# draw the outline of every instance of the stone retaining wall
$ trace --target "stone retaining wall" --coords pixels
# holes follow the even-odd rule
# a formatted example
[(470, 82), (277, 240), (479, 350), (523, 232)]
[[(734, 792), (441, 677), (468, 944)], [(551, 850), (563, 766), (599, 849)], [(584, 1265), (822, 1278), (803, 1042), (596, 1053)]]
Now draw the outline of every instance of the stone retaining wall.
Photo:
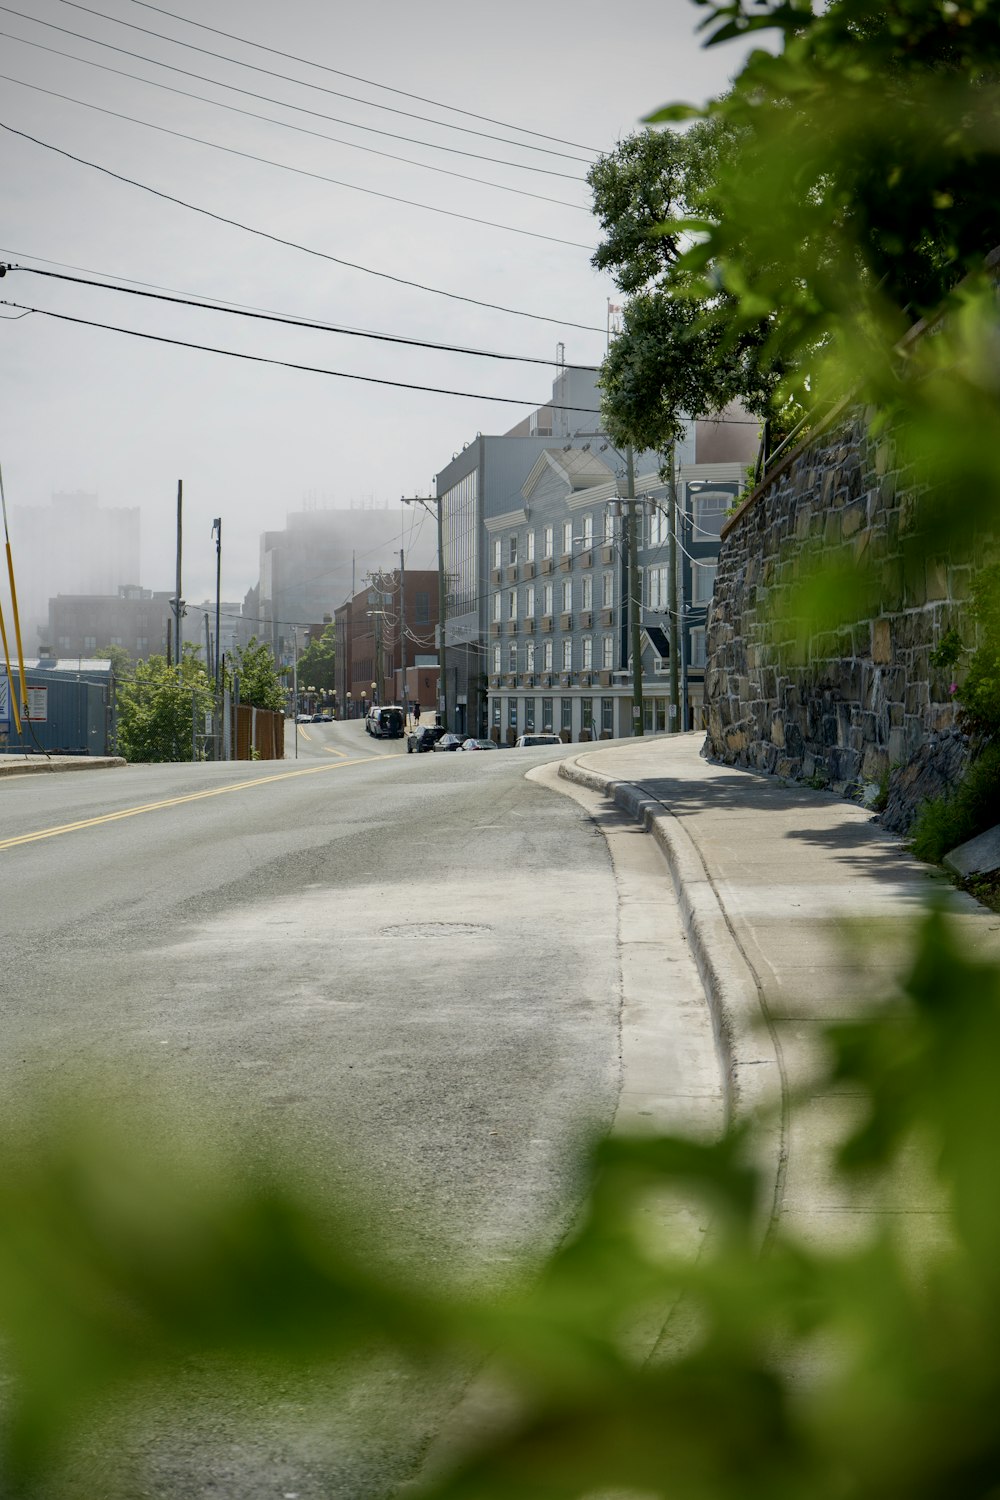
[[(945, 559), (927, 560), (920, 550), (904, 545), (914, 500), (889, 443), (871, 444), (861, 413), (854, 412), (792, 454), (744, 504), (724, 530), (707, 640), (706, 699), (708, 723), (706, 754), (723, 762), (798, 779), (814, 779), (851, 794), (880, 781), (938, 743), (957, 739), (950, 671), (933, 668), (930, 654), (948, 629), (969, 635), (969, 620), (961, 606), (968, 593), (972, 566)], [(794, 585), (818, 550), (824, 564), (874, 567), (880, 596), (870, 615), (838, 631), (813, 635), (796, 651), (788, 607)], [(898, 814), (904, 825), (914, 808)]]

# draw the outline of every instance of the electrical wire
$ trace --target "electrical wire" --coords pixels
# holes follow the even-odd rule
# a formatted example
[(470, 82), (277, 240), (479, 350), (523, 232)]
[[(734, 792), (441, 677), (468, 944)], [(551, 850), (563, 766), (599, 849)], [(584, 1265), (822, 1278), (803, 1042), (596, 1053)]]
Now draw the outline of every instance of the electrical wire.
[(452, 292), (371, 268), (268, 232), (191, 203), (77, 155), (0, 121), (0, 129), (116, 180), (198, 214), (250, 234), (332, 263), (401, 285), (471, 305), (557, 326), (604, 334), (606, 330), (596, 325), (587, 325), (546, 315), (540, 315)]
[(486, 227), (594, 253), (595, 247), (559, 237), (490, 220), (357, 185), (316, 172), (221, 144), (196, 135), (156, 124), (150, 121), (70, 96), (8, 75), (0, 74), (0, 79), (37, 93), (79, 106), (112, 118), (136, 124), (164, 135), (201, 145), (222, 153), (366, 195)]
[[(586, 182), (585, 177), (529, 164), (502, 159), (433, 142), (345, 119), (228, 83), (101, 40), (29, 15), (10, 6), (0, 4), (0, 11), (107, 50), (218, 88), (330, 122), (429, 149), (575, 182)], [(277, 124), (287, 124), (249, 111), (116, 68), (9, 33), (0, 32), (2, 36), (39, 50), (157, 88)], [(353, 145), (357, 144), (321, 134), (322, 139), (335, 140), (338, 144)], [(399, 157), (391, 157), (420, 167), (426, 164)]]
[[(552, 141), (558, 144), (571, 146), (575, 149), (587, 152), (592, 156), (603, 154), (601, 148), (593, 148), (537, 131), (499, 120), (384, 84), (343, 70), (270, 47), (177, 14), (162, 7), (149, 3), (144, 0), (132, 0), (138, 5), (184, 23), (254, 48), (260, 51), (304, 64), (308, 66), (406, 98), (486, 123), (493, 124), (505, 129), (512, 129), (524, 134), (531, 135), (538, 139)], [(67, 6), (128, 27), (197, 51), (203, 50), (189, 43), (181, 42), (127, 22), (120, 21), (81, 4), (76, 0), (61, 0)], [(523, 145), (525, 149), (543, 150), (548, 148), (530, 147), (526, 143), (512, 142), (510, 144)], [(450, 126), (446, 128), (465, 130), (469, 128), (458, 126)], [(372, 106), (389, 110), (392, 106)], [(430, 121), (430, 123), (445, 124), (445, 122)], [(255, 67), (251, 64), (241, 64), (247, 67)], [(357, 102), (370, 103), (372, 102), (361, 100)], [(406, 113), (395, 109), (393, 112)], [(317, 85), (305, 85), (313, 88)], [(483, 134), (473, 131), (468, 133)], [(236, 61), (229, 57), (228, 61)], [(256, 71), (268, 71), (262, 69)]]
[[(487, 395), (357, 374), (308, 365), (216, 347), (136, 330), (13, 302), (3, 301), (0, 306), (10, 307), (66, 322), (118, 333), (136, 338), (196, 351), (213, 353), (250, 362), (396, 388), (523, 406), (538, 406), (537, 402), (529, 399)], [(543, 404), (552, 409), (595, 415), (599, 414), (597, 410), (556, 404), (550, 401)]]
[(506, 361), (578, 370), (596, 374), (597, 366), (562, 365), (558, 360), (491, 352), (463, 346), (454, 346), (400, 336), (349, 329), (337, 325), (295, 317), (246, 310), (182, 296), (141, 289), (135, 286), (122, 286), (100, 280), (91, 280), (63, 273), (8, 263), (0, 268), (3, 273), (24, 273), (166, 303), (281, 325), (431, 350)]

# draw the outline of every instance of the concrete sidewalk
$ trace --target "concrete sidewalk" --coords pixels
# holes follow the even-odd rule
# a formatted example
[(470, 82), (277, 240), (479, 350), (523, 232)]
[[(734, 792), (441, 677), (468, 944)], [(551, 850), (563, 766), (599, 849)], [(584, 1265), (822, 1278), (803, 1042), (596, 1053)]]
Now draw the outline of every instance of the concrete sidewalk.
[(20, 755), (12, 752), (0, 755), (0, 777), (30, 774), (49, 774), (57, 772), (102, 769), (122, 767), (128, 763), (123, 758), (114, 756), (80, 756), (38, 753)]
[(884, 1212), (913, 1215), (912, 1229), (931, 1228), (937, 1211), (917, 1181), (900, 1182), (892, 1204), (850, 1200), (830, 1170), (829, 1156), (854, 1108), (850, 1095), (810, 1091), (807, 1101), (792, 1105), (792, 1095), (815, 1078), (822, 1059), (821, 1026), (858, 1015), (875, 1000), (898, 993), (898, 977), (906, 961), (908, 934), (931, 893), (944, 902), (958, 924), (967, 950), (1000, 955), (1000, 917), (954, 888), (873, 822), (872, 813), (826, 794), (708, 762), (700, 756), (702, 733), (639, 740), (585, 752), (560, 764), (560, 776), (599, 791), (646, 825), (666, 857), (712, 1016), (731, 1118), (761, 1113), (769, 1119), (762, 1146), (772, 1192), (772, 1215), (808, 1240), (851, 1236)]

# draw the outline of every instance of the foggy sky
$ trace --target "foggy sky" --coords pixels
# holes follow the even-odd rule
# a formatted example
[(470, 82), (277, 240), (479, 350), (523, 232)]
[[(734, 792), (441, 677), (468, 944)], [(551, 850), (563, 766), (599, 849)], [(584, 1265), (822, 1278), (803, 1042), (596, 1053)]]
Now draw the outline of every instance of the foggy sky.
[[(12, 0), (29, 20), (2, 13), (2, 79), (0, 120), (49, 144), (258, 229), (385, 272), (469, 297), (593, 326), (589, 332), (511, 316), (377, 279), (195, 214), (0, 130), (4, 190), (0, 258), (42, 267), (43, 259), (115, 279), (413, 338), (553, 359), (560, 339), (571, 362), (597, 363), (603, 353), (606, 301), (615, 288), (588, 265), (597, 237), (585, 184), (363, 133), (357, 123), (583, 178), (587, 165), (350, 102), (161, 41), (56, 0)], [(429, 491), (432, 475), (476, 432), (503, 432), (549, 396), (552, 370), (268, 325), (12, 273), (0, 282), (0, 299), (170, 337), (368, 376), (518, 399), (515, 405), (402, 390), (227, 359), (32, 315), (3, 323), (0, 456), (8, 505), (46, 505), (53, 491), (96, 491), (102, 505), (142, 507), (142, 585), (172, 588), (176, 485), (184, 479), (186, 596), (194, 600), (215, 592), (212, 517), (225, 518), (223, 596), (239, 598), (257, 578), (260, 534), (306, 504), (342, 507)], [(284, 51), (504, 122), (496, 126), (392, 94), (198, 30), (130, 0), (92, 0), (103, 14), (346, 93), (513, 140), (544, 144), (512, 124), (573, 142), (553, 149), (587, 159), (636, 127), (640, 115), (672, 99), (700, 100), (720, 90), (740, 59), (730, 47), (704, 52), (693, 31), (703, 12), (685, 0), (556, 0), (488, 6), (454, 0), (369, 0), (365, 6), (294, 0), (277, 7), (254, 0), (164, 0), (167, 9)], [(574, 204), (558, 206), (406, 165), (173, 94), (10, 40), (13, 35), (331, 135)], [(242, 151), (434, 207), (409, 207), (215, 150), (25, 88), (24, 82)], [(314, 118), (166, 71), (37, 25), (40, 20), (356, 124)], [(446, 210), (580, 243), (580, 249), (448, 217)]]

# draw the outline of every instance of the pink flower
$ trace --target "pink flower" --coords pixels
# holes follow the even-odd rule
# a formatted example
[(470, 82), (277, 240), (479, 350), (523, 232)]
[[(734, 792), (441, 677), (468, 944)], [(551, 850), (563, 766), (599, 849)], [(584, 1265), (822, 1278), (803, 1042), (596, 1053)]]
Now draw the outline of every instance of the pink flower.
[(957, 692), (958, 684), (953, 682), (949, 684), (948, 691), (950, 695), (954, 695)]

